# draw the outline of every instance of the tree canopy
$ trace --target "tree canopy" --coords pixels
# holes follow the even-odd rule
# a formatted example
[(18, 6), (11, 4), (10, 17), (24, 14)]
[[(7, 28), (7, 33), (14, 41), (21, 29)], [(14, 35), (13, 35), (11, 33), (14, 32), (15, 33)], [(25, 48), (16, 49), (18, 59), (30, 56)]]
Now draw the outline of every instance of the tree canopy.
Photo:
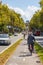
[(36, 28), (34, 29), (41, 29), (39, 30), (43, 31), (43, 0), (40, 0), (40, 2), (41, 10), (39, 10), (36, 12), (35, 13), (31, 19), (30, 22), (29, 27), (34, 28), (32, 29)]
[[(20, 14), (17, 13), (13, 10), (9, 8), (6, 4), (2, 4), (2, 3), (0, 3), (0, 30), (2, 30), (3, 31), (3, 27), (5, 29), (6, 26), (10, 25), (10, 26), (13, 26), (13, 27), (18, 27), (18, 28), (21, 28), (22, 30), (25, 29), (25, 24), (24, 21)], [(5, 27), (4, 27), (5, 26)]]

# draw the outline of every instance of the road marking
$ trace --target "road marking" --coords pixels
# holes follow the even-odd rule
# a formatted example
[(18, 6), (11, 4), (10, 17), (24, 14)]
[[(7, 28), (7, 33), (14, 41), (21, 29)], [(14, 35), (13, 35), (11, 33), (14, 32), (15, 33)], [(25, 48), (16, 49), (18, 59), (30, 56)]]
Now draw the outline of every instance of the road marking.
[(25, 61), (25, 58), (23, 58), (23, 61)]

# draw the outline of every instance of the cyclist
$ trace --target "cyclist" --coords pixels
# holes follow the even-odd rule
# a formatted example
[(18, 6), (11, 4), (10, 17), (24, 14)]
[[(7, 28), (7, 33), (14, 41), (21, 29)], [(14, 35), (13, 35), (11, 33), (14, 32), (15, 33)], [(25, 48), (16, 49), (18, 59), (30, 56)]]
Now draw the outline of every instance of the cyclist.
[(28, 47), (30, 51), (30, 44), (32, 47), (32, 52), (34, 49), (34, 43), (35, 39), (31, 31), (30, 31), (27, 39)]

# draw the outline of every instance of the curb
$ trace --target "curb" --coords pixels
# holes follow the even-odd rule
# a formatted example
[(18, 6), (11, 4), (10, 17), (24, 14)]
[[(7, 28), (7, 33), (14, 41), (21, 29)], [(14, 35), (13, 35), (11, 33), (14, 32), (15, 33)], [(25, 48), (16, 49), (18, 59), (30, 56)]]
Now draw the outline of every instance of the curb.
[[(11, 54), (3, 65), (5, 65), (9, 59), (12, 55), (13, 53), (12, 51), (12, 54)], [(19, 44), (16, 46), (15, 51), (16, 49), (17, 48)], [(15, 42), (15, 43), (20, 40), (20, 39)]]
[[(22, 39), (23, 36), (22, 36), (16, 40), (13, 44), (11, 42), (11, 45), (10, 45), (1, 52), (0, 53), (1, 54), (10, 47), (20, 39)], [(13, 37), (13, 36), (14, 35), (10, 36)]]
[(21, 38), (16, 40), (13, 44), (10, 45), (1, 52), (0, 53), (1, 54), (10, 47), (19, 40), (23, 38), (21, 36)]

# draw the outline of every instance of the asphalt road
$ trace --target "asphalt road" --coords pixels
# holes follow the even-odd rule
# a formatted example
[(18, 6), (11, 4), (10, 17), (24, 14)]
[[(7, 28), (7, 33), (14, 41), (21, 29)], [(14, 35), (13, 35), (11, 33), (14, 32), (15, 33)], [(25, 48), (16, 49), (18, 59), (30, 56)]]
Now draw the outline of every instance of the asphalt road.
[(11, 45), (12, 45), (17, 41), (23, 36), (22, 34), (18, 34), (18, 36), (11, 36), (10, 38), (11, 44), (9, 45), (0, 45), (0, 54)]
[(38, 42), (38, 43), (42, 48), (43, 46), (43, 36), (35, 36), (36, 42)]
[[(23, 36), (22, 34), (17, 35), (19, 36), (14, 36), (10, 37), (11, 44), (9, 45), (0, 45), (0, 54), (11, 45), (13, 44)], [(36, 42), (38, 42), (38, 43), (42, 48), (43, 46), (43, 36), (35, 36)], [(26, 35), (26, 37), (27, 37), (27, 36)]]

